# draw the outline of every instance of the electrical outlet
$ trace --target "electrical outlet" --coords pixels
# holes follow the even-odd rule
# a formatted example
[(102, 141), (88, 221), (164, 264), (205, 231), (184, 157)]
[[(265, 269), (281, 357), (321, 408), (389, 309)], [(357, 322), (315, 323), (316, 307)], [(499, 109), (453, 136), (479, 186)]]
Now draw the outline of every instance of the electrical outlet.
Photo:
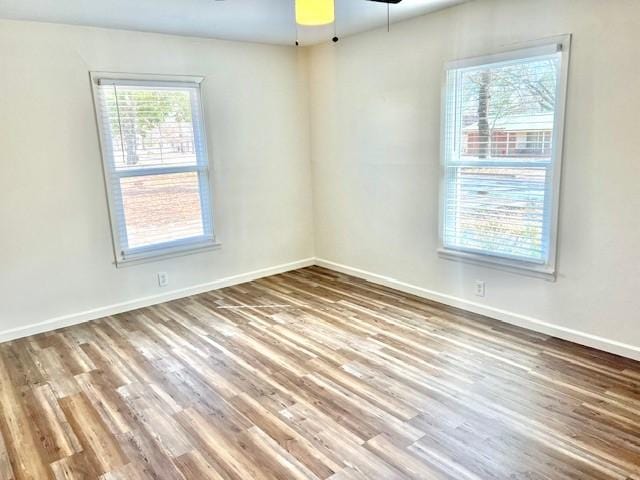
[(485, 296), (485, 282), (483, 281), (477, 280), (475, 286), (475, 292), (476, 296), (483, 297)]
[(158, 284), (160, 287), (164, 287), (168, 286), (169, 282), (169, 277), (168, 273), (164, 272), (159, 272), (157, 275), (158, 280)]

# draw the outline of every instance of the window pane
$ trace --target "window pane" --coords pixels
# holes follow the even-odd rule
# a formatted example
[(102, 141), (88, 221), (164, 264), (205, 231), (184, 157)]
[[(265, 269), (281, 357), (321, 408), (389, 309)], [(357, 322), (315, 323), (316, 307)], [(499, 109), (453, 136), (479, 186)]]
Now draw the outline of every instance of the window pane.
[(111, 132), (110, 147), (113, 153), (113, 168), (120, 170), (165, 166), (173, 166), (196, 165), (198, 160), (197, 144), (194, 133), (194, 120), (192, 112), (195, 91), (191, 89), (166, 89), (147, 87), (109, 86), (104, 88), (102, 108)]
[(120, 178), (120, 183), (126, 232), (130, 249), (189, 238), (203, 236), (205, 231), (201, 208), (198, 173), (194, 172), (185, 173)]
[(545, 168), (498, 168), (454, 167), (449, 173), (450, 181), (447, 190), (447, 200), (445, 206), (445, 244), (457, 247), (488, 252), (492, 254), (513, 257), (519, 257), (532, 261), (543, 261), (543, 226), (545, 205), (544, 201), (547, 173)]
[(457, 149), (464, 160), (481, 160), (489, 158), (511, 159), (516, 160), (524, 158), (535, 160), (550, 161), (552, 151), (551, 136), (554, 126), (555, 115), (557, 72), (559, 65), (559, 56), (554, 55), (536, 59), (495, 66), (481, 66), (460, 71), (457, 83), (460, 90), (458, 97), (455, 114), (461, 128), (461, 134), (457, 137), (461, 143)]

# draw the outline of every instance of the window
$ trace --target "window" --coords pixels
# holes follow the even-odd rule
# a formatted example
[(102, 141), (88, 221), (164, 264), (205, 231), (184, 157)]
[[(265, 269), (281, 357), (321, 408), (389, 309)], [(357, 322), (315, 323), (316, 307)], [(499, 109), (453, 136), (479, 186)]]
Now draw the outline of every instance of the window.
[(200, 94), (200, 80), (191, 78), (168, 81), (115, 77), (109, 74), (92, 74), (98, 124), (100, 133), (116, 257), (116, 262), (121, 263), (215, 246), (214, 240), (209, 181), (209, 171)]
[(564, 107), (570, 37), (566, 36), (521, 50), (451, 63), (447, 66), (443, 116), (443, 180), (441, 226), (441, 253), (446, 257), (465, 258), (476, 262), (500, 264), (507, 268), (525, 269), (538, 272), (543, 276), (554, 274), (557, 218)]

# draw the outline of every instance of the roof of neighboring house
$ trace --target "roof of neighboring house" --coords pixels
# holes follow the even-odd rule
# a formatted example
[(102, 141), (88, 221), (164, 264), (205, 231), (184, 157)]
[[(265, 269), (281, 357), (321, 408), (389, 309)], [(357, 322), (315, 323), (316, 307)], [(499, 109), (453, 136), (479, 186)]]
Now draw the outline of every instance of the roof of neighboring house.
[[(495, 119), (489, 119), (489, 125), (493, 130), (516, 131), (529, 131), (552, 130), (554, 121), (554, 112), (546, 113), (528, 115), (516, 115)], [(478, 130), (478, 123), (476, 122), (462, 129), (468, 131)]]

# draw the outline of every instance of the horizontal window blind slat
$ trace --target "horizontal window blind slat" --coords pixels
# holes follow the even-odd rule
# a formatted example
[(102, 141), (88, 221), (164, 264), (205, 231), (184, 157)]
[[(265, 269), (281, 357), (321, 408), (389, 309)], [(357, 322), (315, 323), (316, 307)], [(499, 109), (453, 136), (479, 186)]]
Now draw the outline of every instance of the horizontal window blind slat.
[(139, 90), (151, 90), (156, 91), (167, 90), (174, 91), (178, 89), (184, 89), (195, 90), (199, 89), (199, 83), (191, 81), (176, 81), (154, 80), (135, 80), (121, 79), (99, 78), (96, 83), (103, 88), (118, 87), (124, 90), (134, 89)]
[(112, 173), (113, 181), (117, 181), (121, 178), (132, 177), (140, 177), (182, 173), (194, 172), (196, 173), (201, 172), (206, 173), (209, 169), (202, 165), (175, 165), (171, 164), (165, 165), (155, 165), (141, 166), (133, 166), (129, 168), (114, 169)]

